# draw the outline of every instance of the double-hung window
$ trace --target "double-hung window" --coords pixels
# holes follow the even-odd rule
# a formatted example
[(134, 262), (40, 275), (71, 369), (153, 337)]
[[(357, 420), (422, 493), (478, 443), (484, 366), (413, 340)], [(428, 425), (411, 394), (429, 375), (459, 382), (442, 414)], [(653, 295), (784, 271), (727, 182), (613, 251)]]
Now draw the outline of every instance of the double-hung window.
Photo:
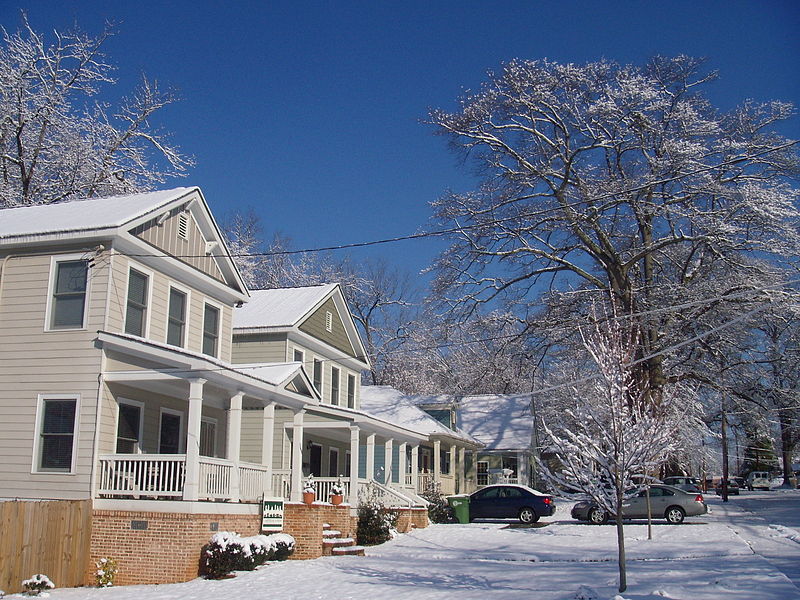
[(347, 404), (348, 408), (355, 408), (355, 389), (356, 383), (355, 376), (351, 374), (348, 375), (347, 400)]
[(217, 358), (218, 348), (220, 317), (220, 309), (210, 304), (206, 303), (204, 309), (203, 331), (202, 352), (207, 355)]
[(313, 364), (313, 384), (317, 391), (322, 395), (322, 373), (323, 365), (322, 361), (318, 359), (314, 359)]
[(48, 329), (52, 330), (65, 329), (81, 329), (85, 327), (88, 281), (88, 261), (81, 259), (54, 260), (49, 311)]
[(116, 444), (116, 452), (122, 454), (135, 454), (141, 452), (143, 410), (144, 406), (142, 403), (133, 401), (119, 401), (118, 408), (117, 439)]
[(131, 268), (129, 274), (127, 300), (125, 324), (125, 332), (132, 335), (141, 336), (145, 336), (148, 304), (149, 288), (149, 277), (145, 274), (135, 269)]
[(335, 405), (339, 405), (339, 400), (340, 370), (335, 367), (331, 367), (331, 404)]
[(168, 313), (167, 332), (167, 343), (174, 346), (184, 347), (184, 341), (186, 325), (187, 294), (173, 287), (170, 288)]
[(35, 472), (54, 472), (69, 473), (73, 471), (75, 454), (78, 407), (78, 396), (39, 396), (39, 427), (37, 444), (38, 446), (35, 465)]

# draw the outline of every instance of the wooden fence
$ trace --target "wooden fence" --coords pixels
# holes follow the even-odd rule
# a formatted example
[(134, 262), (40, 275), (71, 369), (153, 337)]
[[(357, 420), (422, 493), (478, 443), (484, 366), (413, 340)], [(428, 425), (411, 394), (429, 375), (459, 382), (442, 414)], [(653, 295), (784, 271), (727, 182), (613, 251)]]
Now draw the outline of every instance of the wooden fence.
[(0, 589), (8, 593), (15, 593), (22, 590), (21, 582), (37, 573), (45, 573), (58, 588), (83, 585), (90, 548), (92, 510), (90, 501), (81, 501), (0, 501)]

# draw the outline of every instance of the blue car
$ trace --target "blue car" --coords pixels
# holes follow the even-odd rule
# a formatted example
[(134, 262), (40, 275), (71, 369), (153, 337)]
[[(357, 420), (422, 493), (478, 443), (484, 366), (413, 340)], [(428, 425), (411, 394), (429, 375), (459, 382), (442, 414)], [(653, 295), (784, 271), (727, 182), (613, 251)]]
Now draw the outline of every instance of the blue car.
[(487, 486), (471, 494), (469, 507), (470, 521), (485, 518), (518, 518), (523, 524), (529, 524), (538, 521), (540, 517), (553, 515), (555, 511), (555, 504), (552, 497), (544, 494), (524, 485), (505, 484)]

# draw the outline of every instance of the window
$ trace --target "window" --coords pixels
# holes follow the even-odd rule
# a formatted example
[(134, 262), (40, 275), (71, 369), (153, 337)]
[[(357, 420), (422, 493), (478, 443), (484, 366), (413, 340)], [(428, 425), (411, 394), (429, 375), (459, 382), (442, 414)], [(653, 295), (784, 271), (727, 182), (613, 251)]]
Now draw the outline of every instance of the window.
[(207, 456), (211, 457), (216, 456), (216, 427), (217, 423), (214, 419), (203, 417), (201, 421), (200, 440), (200, 448), (199, 452), (201, 456)]
[(88, 260), (55, 260), (52, 268), (51, 297), (48, 325), (48, 329), (82, 329), (85, 325), (85, 319), (87, 299), (88, 275)]
[(339, 450), (336, 448), (329, 448), (329, 462), (328, 477), (336, 477), (340, 474), (338, 472), (339, 454)]
[(339, 391), (340, 371), (338, 368), (332, 367), (331, 370), (331, 404), (338, 405), (339, 403)]
[(323, 365), (321, 360), (317, 359), (314, 359), (313, 370), (313, 382), (314, 386), (318, 392), (322, 395), (322, 369)]
[(344, 474), (346, 477), (350, 477), (351, 464), (351, 455), (350, 451), (346, 451), (345, 461), (345, 465)]
[(69, 473), (73, 471), (76, 438), (78, 397), (74, 396), (40, 396), (37, 417), (39, 425), (38, 447), (36, 457), (35, 471), (42, 472), (56, 472)]
[(159, 446), (159, 453), (164, 454), (176, 454), (180, 453), (182, 426), (182, 413), (162, 408), (161, 412)]
[(356, 385), (355, 376), (351, 374), (348, 375), (347, 400), (347, 406), (350, 408), (355, 408), (355, 387)]
[(167, 343), (174, 346), (184, 347), (184, 335), (186, 323), (187, 294), (175, 288), (170, 288), (167, 329)]
[(219, 332), (219, 320), (220, 310), (216, 307), (209, 304), (205, 304), (204, 312), (203, 331), (202, 352), (207, 355), (217, 357)]
[(293, 356), (293, 360), (296, 362), (304, 362), (304, 355), (303, 351), (298, 349), (294, 349)]
[(127, 301), (125, 324), (125, 332), (132, 335), (143, 336), (146, 334), (146, 323), (147, 313), (149, 280), (148, 276), (132, 268), (131, 267), (129, 274)]
[(116, 453), (127, 454), (141, 453), (141, 437), (143, 413), (143, 404), (138, 402), (128, 401), (120, 401), (118, 407), (117, 439), (116, 446)]
[(330, 311), (326, 311), (325, 316), (325, 327), (326, 331), (331, 332), (332, 332), (332, 325), (333, 323), (332, 314)]
[(440, 451), (440, 466), (442, 474), (450, 474), (450, 452), (444, 449)]
[(476, 461), (477, 475), (477, 485), (482, 486), (488, 485), (488, 461)]

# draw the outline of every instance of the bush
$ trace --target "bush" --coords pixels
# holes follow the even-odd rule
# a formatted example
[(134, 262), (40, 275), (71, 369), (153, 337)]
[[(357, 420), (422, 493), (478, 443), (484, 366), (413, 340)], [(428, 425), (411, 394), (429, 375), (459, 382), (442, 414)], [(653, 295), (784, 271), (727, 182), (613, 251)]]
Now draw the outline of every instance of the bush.
[(101, 558), (96, 564), (95, 580), (98, 587), (112, 587), (117, 571), (117, 562), (112, 558)]
[(428, 514), (429, 518), (432, 523), (451, 523), (455, 522), (455, 515), (446, 498), (441, 492), (438, 484), (430, 481), (421, 495), (428, 503)]
[(212, 536), (211, 540), (203, 549), (201, 565), (201, 573), (208, 579), (218, 579), (226, 577), (233, 571), (250, 571), (270, 560), (285, 560), (294, 552), (295, 544), (294, 538), (288, 534), (260, 535), (249, 537), (239, 537), (236, 533), (226, 532), (221, 532)]
[(358, 509), (357, 539), (359, 544), (366, 545), (375, 545), (383, 543), (392, 538), (396, 532), (395, 528), (397, 519), (397, 515), (387, 509), (380, 501), (377, 495), (377, 491), (373, 489), (369, 493), (368, 497), (362, 501)]
[(23, 581), (22, 584), (24, 591), (28, 595), (39, 595), (42, 591), (55, 588), (55, 584), (44, 574), (35, 574), (29, 579)]

